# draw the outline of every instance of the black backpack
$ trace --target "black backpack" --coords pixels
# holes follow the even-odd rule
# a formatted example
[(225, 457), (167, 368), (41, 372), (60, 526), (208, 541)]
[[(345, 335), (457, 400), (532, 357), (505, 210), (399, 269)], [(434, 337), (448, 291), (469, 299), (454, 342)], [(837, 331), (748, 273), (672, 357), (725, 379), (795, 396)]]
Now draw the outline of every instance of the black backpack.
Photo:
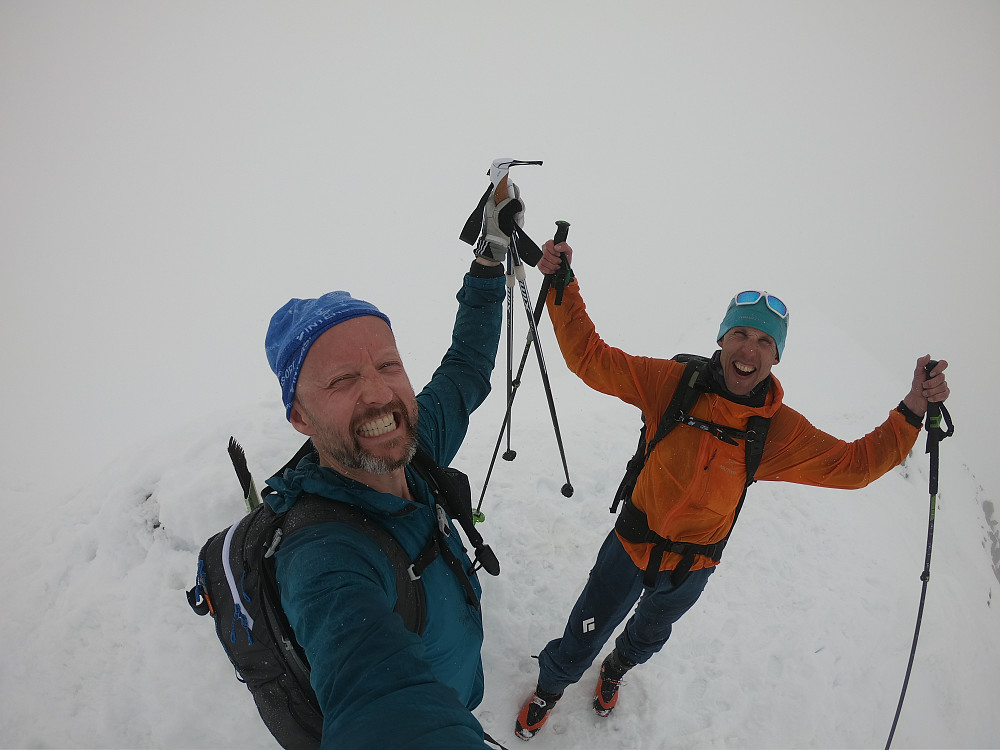
[[(277, 515), (266, 501), (260, 503), (237, 523), (210, 537), (199, 552), (196, 585), (186, 593), (189, 604), (198, 615), (212, 614), (219, 639), (236, 671), (237, 679), (246, 684), (267, 727), (283, 748), (319, 748), (323, 721), (322, 713), (309, 681), (310, 667), (281, 608), (273, 557), (281, 542), (304, 528), (323, 522), (346, 523), (364, 532), (385, 552), (396, 573), (397, 603), (395, 609), (408, 629), (421, 636), (426, 622), (426, 602), (420, 574), (440, 553), (457, 573), (473, 603), (475, 596), (463, 566), (440, 541), (445, 531), (437, 528), (422, 552), (412, 562), (396, 538), (360, 509), (331, 499), (308, 494), (300, 497), (289, 511)], [(499, 574), (499, 563), (473, 526), (471, 498), (467, 476), (456, 470), (439, 466), (420, 448), (411, 464), (428, 484), (439, 506), (460, 524), (476, 550), (476, 565), (493, 575)], [(279, 473), (294, 465), (313, 448), (308, 440)], [(267, 486), (262, 494), (264, 498), (274, 490)]]
[[(762, 457), (771, 418), (749, 416), (746, 430), (740, 430), (695, 418), (689, 413), (699, 397), (710, 390), (710, 359), (700, 355), (678, 354), (672, 359), (685, 364), (685, 370), (667, 408), (661, 417), (651, 442), (646, 442), (647, 424), (641, 428), (636, 452), (627, 464), (626, 472), (615, 495), (610, 511), (615, 514), (620, 504), (623, 508), (614, 527), (624, 539), (636, 543), (650, 543), (654, 545), (644, 577), (644, 585), (653, 586), (663, 555), (669, 552), (681, 554), (683, 558), (671, 577), (673, 585), (679, 586), (687, 576), (697, 554), (705, 555), (718, 562), (732, 532), (746, 496)], [(649, 528), (647, 515), (632, 503), (631, 498), (638, 476), (657, 443), (680, 424), (700, 429), (733, 446), (740, 440), (745, 441), (747, 478), (733, 520), (733, 524), (723, 539), (710, 545), (677, 542), (660, 536)]]

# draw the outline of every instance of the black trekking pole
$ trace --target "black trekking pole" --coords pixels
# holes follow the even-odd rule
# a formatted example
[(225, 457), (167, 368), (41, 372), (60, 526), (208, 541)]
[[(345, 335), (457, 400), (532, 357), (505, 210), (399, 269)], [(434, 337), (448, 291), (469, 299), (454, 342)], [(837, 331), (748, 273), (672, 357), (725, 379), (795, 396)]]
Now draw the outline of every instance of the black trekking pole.
[[(503, 456), (505, 461), (513, 461), (517, 454), (511, 447), (511, 431), (510, 426), (511, 408), (515, 392), (521, 383), (521, 379), (533, 338), (530, 329), (516, 376), (512, 379), (510, 369), (512, 357), (512, 346), (510, 336), (508, 336), (508, 404), (505, 419), (507, 442), (507, 449)], [(545, 275), (532, 315), (534, 326), (536, 330), (541, 318), (549, 288), (553, 285), (553, 276), (557, 279), (555, 285), (558, 292), (554, 303), (558, 305), (562, 303), (563, 290), (570, 276), (569, 266), (564, 257), (561, 260), (560, 270), (553, 274)], [(556, 222), (557, 227), (554, 237), (554, 244), (560, 244), (567, 239), (570, 223), (562, 220)], [(513, 254), (508, 255), (508, 295), (512, 294), (515, 273), (510, 264)], [(511, 310), (508, 309), (508, 335), (512, 330)], [(518, 279), (523, 283), (523, 271)]]
[[(535, 307), (531, 310), (522, 265), (515, 249), (511, 248), (509, 255), (520, 287), (529, 325), (529, 331), (516, 375), (512, 380), (508, 375), (508, 399), (504, 418), (475, 513), (478, 521), (483, 519), (481, 508), (503, 437), (507, 434), (507, 450), (503, 455), (504, 460), (513, 461), (517, 454), (510, 446), (510, 424), (513, 402), (520, 384), (533, 340), (544, 387), (566, 479), (561, 491), (565, 497), (572, 497), (574, 490), (570, 478), (547, 371), (538, 338), (537, 328), (549, 289), (554, 283), (557, 290), (556, 304), (561, 304), (562, 291), (569, 278), (569, 266), (564, 257), (559, 271), (545, 276)], [(568, 236), (569, 222), (556, 221), (557, 228), (554, 237), (555, 245), (564, 242)]]
[[(515, 378), (512, 370), (513, 360), (513, 327), (514, 323), (513, 314), (513, 300), (514, 274), (512, 254), (508, 253), (506, 260), (506, 345), (506, 367), (507, 407), (505, 418), (507, 449), (504, 455), (504, 460), (513, 460), (515, 453), (511, 448), (510, 404), (512, 403), (514, 393), (519, 384), (525, 358), (522, 358), (520, 367)], [(490, 471), (487, 476), (487, 483), (499, 448), (500, 436), (493, 455), (490, 466)], [(483, 515), (477, 506), (477, 513), (482, 521)], [(504, 433), (505, 428), (501, 427), (501, 437)], [(484, 484), (483, 493), (486, 493)], [(483, 501), (480, 497), (480, 506)]]
[[(924, 568), (920, 576), (922, 586), (914, 635), (901, 693), (893, 722), (885, 748), (889, 750), (900, 716), (914, 660), (922, 619), (929, 579), (938, 487), (939, 445), (940, 441), (954, 434), (954, 428), (948, 411), (942, 402), (928, 402), (925, 426), (927, 433), (926, 451), (930, 456), (929, 486), (930, 502), (928, 528)], [(924, 367), (928, 377), (938, 362), (932, 360)]]
[[(522, 267), (518, 278), (522, 298), (529, 325), (530, 337), (526, 345), (533, 341), (543, 386), (566, 481), (560, 492), (567, 498), (575, 494), (571, 481), (548, 373), (538, 333), (537, 327), (549, 288), (554, 283), (548, 274), (543, 281), (541, 292), (534, 311), (532, 310)], [(569, 276), (569, 266), (563, 257), (560, 271), (566, 269), (565, 273), (560, 273), (557, 289), (556, 303), (561, 305), (563, 288)], [(565, 221), (556, 221), (557, 229), (554, 236), (554, 243), (559, 244), (566, 241), (570, 224)], [(515, 242), (515, 263), (519, 266), (520, 260)]]

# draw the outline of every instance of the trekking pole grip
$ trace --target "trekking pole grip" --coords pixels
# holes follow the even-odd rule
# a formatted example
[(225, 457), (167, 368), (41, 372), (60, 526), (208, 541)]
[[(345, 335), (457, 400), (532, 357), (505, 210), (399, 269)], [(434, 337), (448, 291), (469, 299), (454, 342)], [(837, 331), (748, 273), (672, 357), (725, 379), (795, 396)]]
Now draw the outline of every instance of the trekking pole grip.
[[(561, 257), (559, 270), (554, 274), (555, 278), (554, 285), (557, 290), (555, 300), (555, 305), (561, 305), (564, 288), (571, 278), (571, 269), (564, 255)], [(554, 244), (557, 245), (566, 241), (568, 234), (570, 223), (562, 220), (555, 221), (557, 228), (553, 240)]]
[[(925, 426), (930, 438), (931, 434), (937, 442), (953, 435), (955, 429), (948, 410), (943, 402), (928, 401)], [(929, 378), (931, 372), (937, 365), (938, 361), (930, 361), (925, 367), (925, 371)]]
[[(939, 402), (928, 401), (926, 416), (926, 429), (929, 431), (939, 426), (940, 416), (940, 411), (941, 407)], [(931, 377), (931, 373), (939, 362), (935, 360), (930, 360), (925, 366), (925, 373), (928, 379)]]

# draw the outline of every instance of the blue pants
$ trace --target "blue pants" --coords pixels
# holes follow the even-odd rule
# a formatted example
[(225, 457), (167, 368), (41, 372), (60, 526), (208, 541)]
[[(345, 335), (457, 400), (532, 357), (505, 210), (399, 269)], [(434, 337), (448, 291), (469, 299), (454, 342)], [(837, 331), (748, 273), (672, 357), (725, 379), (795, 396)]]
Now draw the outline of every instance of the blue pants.
[(565, 687), (578, 681), (600, 653), (604, 645), (638, 600), (638, 606), (614, 644), (622, 657), (638, 664), (646, 661), (661, 648), (670, 636), (673, 624), (694, 605), (700, 596), (714, 567), (692, 571), (680, 586), (674, 587), (671, 582), (672, 571), (660, 571), (653, 587), (643, 589), (643, 572), (632, 562), (613, 529), (602, 546), (585, 587), (570, 614), (563, 636), (548, 643), (539, 656), (538, 688), (547, 693), (561, 693)]

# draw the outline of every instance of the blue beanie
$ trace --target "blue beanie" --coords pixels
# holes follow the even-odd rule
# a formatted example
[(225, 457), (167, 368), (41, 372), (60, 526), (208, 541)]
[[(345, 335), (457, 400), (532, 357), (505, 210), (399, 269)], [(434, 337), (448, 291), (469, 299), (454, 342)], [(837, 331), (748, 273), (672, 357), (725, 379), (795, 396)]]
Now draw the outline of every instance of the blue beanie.
[(783, 318), (768, 308), (766, 299), (763, 295), (757, 302), (751, 305), (737, 305), (735, 295), (730, 303), (719, 330), (717, 341), (721, 340), (730, 329), (740, 326), (755, 328), (767, 334), (773, 338), (776, 344), (777, 358), (781, 359), (786, 339), (788, 322), (788, 314)]
[(282, 399), (286, 409), (286, 418), (290, 418), (290, 414), (300, 370), (310, 347), (323, 332), (338, 324), (357, 317), (369, 315), (379, 317), (391, 326), (389, 318), (370, 303), (353, 298), (347, 291), (334, 291), (315, 299), (291, 299), (272, 316), (265, 339), (265, 352), (271, 368), (278, 378), (282, 391)]

